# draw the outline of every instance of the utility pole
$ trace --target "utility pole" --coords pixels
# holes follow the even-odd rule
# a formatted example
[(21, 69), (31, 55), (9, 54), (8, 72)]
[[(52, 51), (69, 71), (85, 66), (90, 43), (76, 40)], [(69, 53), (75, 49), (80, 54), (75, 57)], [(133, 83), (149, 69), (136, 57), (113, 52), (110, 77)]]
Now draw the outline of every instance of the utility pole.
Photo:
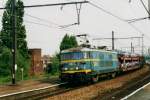
[(131, 41), (131, 53), (133, 53), (133, 46)]
[(112, 31), (112, 50), (114, 50), (115, 49), (114, 44), (114, 31)]
[[(150, 0), (148, 0), (148, 10), (150, 13)], [(149, 17), (150, 20), (150, 15), (148, 15)]]
[(143, 57), (144, 53), (144, 34), (142, 34), (142, 51), (141, 52)]
[(11, 20), (12, 26), (12, 30), (13, 42), (12, 49), (13, 59), (12, 72), (12, 84), (15, 85), (16, 83), (16, 75), (15, 77), (17, 66), (16, 61), (17, 63), (16, 58), (17, 45), (16, 34), (16, 0), (12, 0), (12, 16), (11, 14), (12, 18)]

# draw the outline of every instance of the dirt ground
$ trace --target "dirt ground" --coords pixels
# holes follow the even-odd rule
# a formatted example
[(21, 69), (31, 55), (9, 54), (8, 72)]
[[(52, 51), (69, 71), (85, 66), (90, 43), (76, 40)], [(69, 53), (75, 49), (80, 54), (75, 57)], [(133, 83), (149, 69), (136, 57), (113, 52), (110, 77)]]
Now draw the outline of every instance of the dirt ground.
[(99, 97), (104, 96), (103, 94), (108, 92), (108, 93), (113, 90), (116, 89), (123, 87), (124, 85), (136, 78), (138, 78), (138, 77), (143, 75), (149, 71), (149, 67), (147, 66), (144, 67), (144, 68), (137, 70), (136, 70), (133, 72), (125, 73), (127, 74), (119, 76), (114, 79), (100, 81), (100, 82), (89, 86), (78, 89), (71, 91), (61, 94), (57, 95), (44, 99), (45, 100), (90, 100), (98, 96), (99, 98), (99, 100), (102, 99)]
[(11, 85), (0, 85), (0, 95), (1, 95), (17, 92), (24, 91), (34, 89), (40, 88), (52, 85), (58, 83), (58, 77), (56, 78), (45, 79), (37, 80), (28, 80), (17, 83), (18, 84), (13, 86)]

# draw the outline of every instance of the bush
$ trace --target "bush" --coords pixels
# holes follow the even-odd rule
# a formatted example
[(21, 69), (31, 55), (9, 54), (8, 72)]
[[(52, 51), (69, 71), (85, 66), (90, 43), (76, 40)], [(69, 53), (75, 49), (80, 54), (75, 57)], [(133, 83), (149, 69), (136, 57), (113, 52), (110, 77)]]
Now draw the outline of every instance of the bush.
[(51, 73), (54, 74), (59, 74), (60, 63), (59, 56), (58, 55), (60, 54), (57, 54), (53, 56), (52, 61), (52, 65), (51, 63), (52, 69)]
[[(11, 49), (5, 48), (4, 47), (1, 51), (0, 56), (0, 78), (5, 77), (11, 76), (11, 72), (12, 66), (13, 65), (12, 62), (12, 54), (10, 50)], [(20, 80), (21, 78), (21, 68), (25, 69), (24, 70), (24, 76), (28, 77), (26, 76), (28, 76), (28, 72), (30, 61), (30, 59), (28, 59), (22, 56), (18, 50), (17, 53), (17, 69), (16, 74), (17, 80)]]
[(3, 48), (0, 54), (0, 76), (6, 76), (10, 75), (11, 71), (12, 61), (12, 56), (11, 51), (7, 48)]

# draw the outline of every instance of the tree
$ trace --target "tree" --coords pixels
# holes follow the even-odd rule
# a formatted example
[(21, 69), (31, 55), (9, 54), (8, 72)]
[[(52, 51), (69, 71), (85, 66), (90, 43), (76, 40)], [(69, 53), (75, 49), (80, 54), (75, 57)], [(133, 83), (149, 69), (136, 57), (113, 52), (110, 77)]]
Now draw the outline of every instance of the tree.
[[(21, 54), (25, 57), (28, 57), (28, 50), (27, 43), (25, 39), (26, 39), (26, 34), (25, 25), (23, 25), (24, 8), (23, 6), (24, 6), (22, 1), (20, 0), (18, 0), (16, 4), (16, 26), (17, 42), (17, 48)], [(11, 9), (10, 9), (12, 5), (12, 1), (11, 3), (12, 0), (8, 0), (6, 4), (6, 8), (8, 8), (4, 11), (2, 21), (2, 28), (1, 33), (2, 39), (1, 37), (2, 43), (2, 45), (8, 47), (6, 48), (12, 49), (12, 31), (11, 26), (12, 28), (12, 22), (11, 20), (13, 16), (11, 12)]]
[(70, 36), (66, 34), (62, 40), (61, 44), (60, 45), (60, 51), (71, 48), (79, 46), (78, 45), (78, 44), (75, 36)]
[[(12, 17), (13, 17), (11, 9), (10, 9), (12, 5), (12, 0), (8, 0), (5, 7), (8, 8), (4, 11), (2, 19), (2, 29), (0, 33), (0, 45), (1, 43), (0, 50), (0, 72), (1, 70), (6, 74), (11, 70), (12, 62), (12, 42), (13, 44), (12, 35)], [(29, 57), (27, 43), (25, 39), (26, 39), (26, 34), (25, 25), (23, 24), (24, 10), (24, 5), (22, 1), (20, 0), (18, 0), (16, 3), (16, 28), (17, 44), (17, 59), (18, 71), (20, 68), (24, 68), (25, 71), (27, 71), (29, 64)], [(7, 70), (5, 71), (2, 70)], [(6, 59), (3, 59), (4, 58)]]

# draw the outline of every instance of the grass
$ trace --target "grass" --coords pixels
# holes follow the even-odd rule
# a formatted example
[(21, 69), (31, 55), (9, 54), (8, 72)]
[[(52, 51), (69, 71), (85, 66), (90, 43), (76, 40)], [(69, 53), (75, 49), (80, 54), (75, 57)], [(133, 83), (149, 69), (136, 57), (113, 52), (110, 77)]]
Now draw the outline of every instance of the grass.
[[(16, 77), (18, 83), (19, 82), (29, 80), (43, 80), (44, 79), (58, 77), (59, 76), (59, 72), (54, 72), (56, 73), (46, 73), (36, 76), (28, 76), (30, 75), (26, 76), (28, 75), (24, 76), (24, 78), (25, 79), (21, 80), (20, 76)], [(3, 85), (11, 83), (11, 76), (0, 76), (0, 85)]]
[(11, 77), (9, 76), (0, 76), (0, 84), (7, 84), (11, 82)]

